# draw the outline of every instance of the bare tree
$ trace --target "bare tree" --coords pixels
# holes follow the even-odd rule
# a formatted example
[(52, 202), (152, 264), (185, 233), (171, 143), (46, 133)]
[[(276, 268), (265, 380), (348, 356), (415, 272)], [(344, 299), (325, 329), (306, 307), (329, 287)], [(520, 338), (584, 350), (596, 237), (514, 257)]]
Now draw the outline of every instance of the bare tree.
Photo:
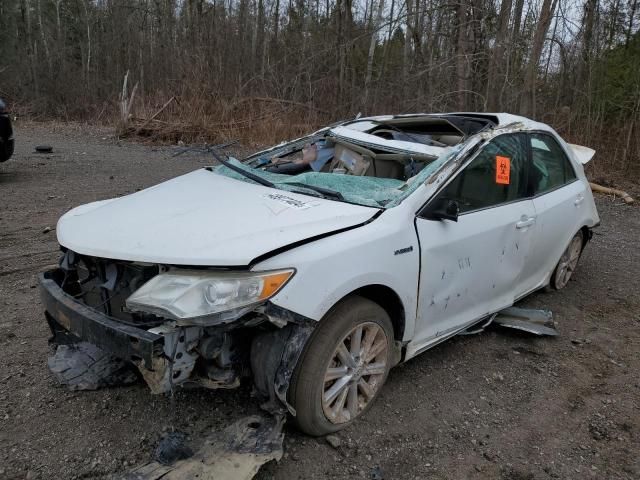
[(507, 42), (509, 31), (509, 24), (512, 4), (511, 0), (502, 0), (498, 17), (498, 26), (493, 51), (490, 56), (488, 74), (486, 95), (487, 101), (487, 108), (492, 111), (498, 111), (501, 107), (500, 97), (503, 86), (501, 79), (501, 72), (500, 70), (504, 68), (505, 64), (504, 54)]
[(638, 0), (540, 0), (532, 3), (519, 0), (360, 0), (149, 0), (0, 0), (0, 93), (15, 108), (44, 115), (88, 119), (119, 118), (122, 81), (127, 71), (130, 85), (138, 85), (134, 101), (126, 109), (150, 118), (162, 108), (162, 114), (146, 126), (174, 123), (180, 127), (171, 139), (232, 135), (255, 140), (276, 139), (310, 130), (325, 122), (362, 112), (377, 113), (428, 110), (502, 110), (546, 119), (574, 140), (609, 148), (611, 140), (605, 133), (615, 128), (624, 133), (624, 155), (613, 155), (617, 169), (640, 173), (639, 123), (640, 47)]
[(539, 63), (544, 45), (545, 37), (548, 31), (558, 0), (543, 0), (543, 2), (534, 35), (530, 54), (525, 73), (525, 80), (521, 103), (521, 109), (526, 115), (535, 116), (535, 103), (536, 87)]

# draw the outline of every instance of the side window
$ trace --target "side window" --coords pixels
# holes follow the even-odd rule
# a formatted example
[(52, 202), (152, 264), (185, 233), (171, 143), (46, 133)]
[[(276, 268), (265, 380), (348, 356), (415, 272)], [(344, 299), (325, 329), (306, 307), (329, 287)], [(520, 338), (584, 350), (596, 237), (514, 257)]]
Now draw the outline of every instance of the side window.
[(452, 181), (439, 195), (439, 197), (458, 201), (460, 213), (491, 207), (526, 197), (526, 171), (527, 157), (524, 134), (509, 134), (499, 136), (483, 147), (479, 154)]
[(549, 191), (568, 183), (576, 179), (575, 171), (566, 155), (558, 143), (552, 136), (543, 134), (529, 134), (532, 156), (532, 162), (529, 175), (530, 192), (535, 195)]

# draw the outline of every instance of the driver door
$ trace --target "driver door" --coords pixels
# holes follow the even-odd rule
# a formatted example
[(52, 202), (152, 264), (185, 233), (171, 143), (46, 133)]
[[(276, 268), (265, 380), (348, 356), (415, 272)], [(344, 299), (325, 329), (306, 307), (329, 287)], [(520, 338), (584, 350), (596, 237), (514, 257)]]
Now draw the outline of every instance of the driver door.
[[(492, 140), (424, 207), (415, 220), (420, 244), (421, 262), (417, 319), (415, 336), (408, 348), (408, 355), (415, 354), (447, 338), (466, 326), (489, 314), (511, 305), (521, 290), (521, 276), (531, 248), (531, 242), (536, 226), (536, 216), (532, 200), (527, 198), (526, 184), (528, 159), (524, 134), (504, 134)], [(457, 221), (428, 219), (431, 206), (450, 200), (457, 202), (459, 210)]]

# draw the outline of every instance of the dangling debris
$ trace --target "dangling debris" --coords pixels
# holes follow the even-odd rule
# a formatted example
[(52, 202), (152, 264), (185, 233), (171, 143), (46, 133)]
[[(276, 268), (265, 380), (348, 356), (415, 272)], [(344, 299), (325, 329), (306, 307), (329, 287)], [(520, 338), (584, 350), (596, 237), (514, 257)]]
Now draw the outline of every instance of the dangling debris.
[(471, 326), (462, 332), (459, 333), (459, 335), (473, 335), (481, 333), (492, 323), (497, 314), (492, 314), (481, 321)]
[(283, 454), (282, 444), (284, 436), (282, 432), (284, 416), (265, 417), (254, 415), (239, 420), (221, 432), (214, 433), (206, 438), (202, 446), (189, 459), (177, 460), (173, 465), (162, 465), (158, 460), (136, 468), (124, 477), (125, 480), (177, 480), (186, 479), (211, 480), (248, 480), (254, 477), (262, 465), (272, 460), (279, 461)]
[(489, 316), (460, 333), (458, 335), (471, 335), (483, 332), (489, 325), (494, 324), (504, 327), (515, 329), (542, 336), (555, 336), (559, 335), (555, 327), (552, 312), (546, 310), (526, 309), (515, 307), (509, 307)]
[(53, 355), (48, 358), (48, 367), (60, 383), (67, 386), (71, 391), (84, 390), (95, 390), (99, 388), (131, 384), (137, 380), (137, 376), (130, 366), (118, 358), (114, 357), (98, 347), (88, 342), (59, 345)]
[(553, 318), (552, 312), (547, 310), (527, 309), (514, 307), (510, 307), (500, 311), (494, 318), (492, 323), (505, 327), (515, 329), (542, 336), (556, 336), (558, 335)]

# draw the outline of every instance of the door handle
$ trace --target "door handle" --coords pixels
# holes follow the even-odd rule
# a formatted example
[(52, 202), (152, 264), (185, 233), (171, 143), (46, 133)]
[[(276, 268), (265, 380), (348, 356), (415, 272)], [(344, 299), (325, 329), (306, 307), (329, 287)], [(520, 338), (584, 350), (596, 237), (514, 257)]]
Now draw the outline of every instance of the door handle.
[(574, 205), (577, 206), (578, 206), (583, 202), (585, 197), (583, 195), (579, 195), (574, 201)]
[(522, 229), (530, 226), (534, 224), (536, 219), (534, 218), (536, 217), (527, 217), (523, 215), (523, 216), (520, 221), (519, 220), (516, 224), (516, 228), (518, 229)]

